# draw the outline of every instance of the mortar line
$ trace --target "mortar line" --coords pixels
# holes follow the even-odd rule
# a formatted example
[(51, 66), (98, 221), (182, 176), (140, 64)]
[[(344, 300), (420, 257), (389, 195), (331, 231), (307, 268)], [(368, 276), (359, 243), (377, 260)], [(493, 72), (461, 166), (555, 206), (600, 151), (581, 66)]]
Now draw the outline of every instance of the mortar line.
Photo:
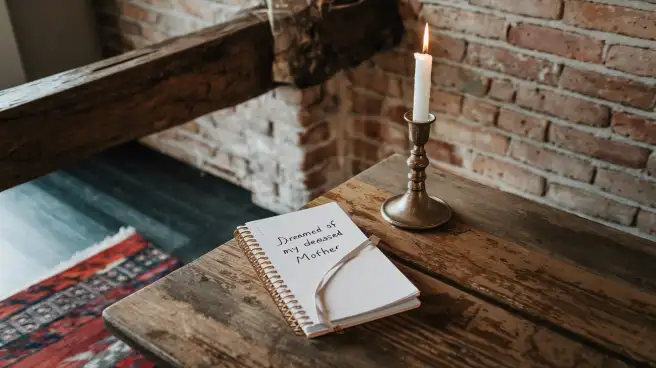
[(462, 63), (443, 58), (435, 57), (433, 61), (438, 61), (445, 64), (473, 71), (490, 78), (507, 79), (530, 88), (538, 88), (555, 92), (559, 94), (577, 98), (583, 100), (612, 108), (613, 110), (621, 112), (627, 112), (652, 119), (656, 119), (656, 113), (628, 106), (594, 97), (589, 96), (552, 86), (531, 81), (527, 81), (516, 77)]
[[(486, 178), (467, 170), (453, 165), (437, 161), (431, 161), (433, 165), (455, 173), (466, 178), (470, 179), (491, 187), (495, 187), (512, 194), (531, 200), (540, 204), (566, 212), (610, 227), (649, 240), (656, 241), (656, 236), (640, 231), (637, 227), (622, 225), (588, 215), (576, 212), (551, 201), (545, 196), (536, 196), (511, 187), (504, 183), (499, 184), (494, 182), (490, 179)], [(656, 254), (656, 250), (647, 250), (652, 254)], [(638, 249), (644, 251), (646, 249)]]
[(542, 142), (533, 140), (527, 137), (503, 130), (494, 125), (485, 125), (465, 119), (464, 117), (460, 116), (446, 115), (456, 121), (464, 124), (470, 127), (481, 128), (497, 133), (510, 138), (516, 140), (546, 149), (558, 152), (565, 155), (575, 157), (601, 168), (613, 170), (628, 173), (638, 178), (651, 182), (655, 182), (656, 178), (651, 177), (647, 173), (642, 171), (644, 169), (635, 169), (611, 163), (588, 156), (584, 154), (571, 151), (552, 145), (548, 142)]
[(605, 75), (627, 79), (652, 86), (656, 85), (656, 78), (650, 77), (637, 76), (632, 74), (605, 67), (601, 64), (597, 64), (590, 62), (585, 62), (556, 55), (515, 46), (504, 41), (489, 39), (475, 35), (471, 35), (459, 32), (439, 29), (432, 27), (432, 33), (450, 36), (450, 37), (488, 46), (492, 46), (515, 52), (522, 55), (526, 55), (549, 61), (555, 63), (561, 63), (565, 65), (588, 71), (594, 71)]
[[(501, 18), (505, 18), (507, 21), (517, 23), (529, 23), (548, 27), (585, 35), (599, 39), (603, 39), (612, 44), (620, 44), (650, 48), (652, 49), (656, 48), (656, 41), (644, 39), (607, 32), (588, 29), (580, 28), (566, 24), (559, 19), (553, 20), (522, 15), (506, 12), (500, 10), (471, 5), (457, 0), (424, 0), (425, 4), (445, 5), (450, 7), (482, 13), (494, 15)], [(425, 7), (420, 14), (427, 11)]]

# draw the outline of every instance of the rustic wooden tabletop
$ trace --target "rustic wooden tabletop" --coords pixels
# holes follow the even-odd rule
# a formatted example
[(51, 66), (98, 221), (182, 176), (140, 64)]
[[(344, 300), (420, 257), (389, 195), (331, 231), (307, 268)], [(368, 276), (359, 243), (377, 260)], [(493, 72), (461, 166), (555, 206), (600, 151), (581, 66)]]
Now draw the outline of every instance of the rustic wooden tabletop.
[(545, 366), (554, 367), (656, 365), (656, 244), (604, 226), (431, 168), (428, 169), (427, 191), (448, 201), (456, 216), (445, 226), (433, 231), (410, 232), (394, 228), (383, 221), (378, 210), (385, 199), (406, 189), (406, 159), (396, 154), (312, 202), (310, 206), (336, 200), (363, 230), (382, 239), (380, 247), (421, 290), (421, 308), (348, 329), (343, 333), (310, 340), (294, 335), (257, 279), (256, 274), (233, 240), (190, 264), (108, 308), (104, 313), (106, 325), (117, 335), (164, 366), (327, 367), (424, 367), (428, 366), (451, 367)]

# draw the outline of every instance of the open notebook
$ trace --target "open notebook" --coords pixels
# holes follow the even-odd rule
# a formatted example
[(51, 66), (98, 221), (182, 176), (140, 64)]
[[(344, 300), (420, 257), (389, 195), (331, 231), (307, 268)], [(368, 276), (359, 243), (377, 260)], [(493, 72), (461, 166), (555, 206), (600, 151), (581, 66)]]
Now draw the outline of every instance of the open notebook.
[[(337, 204), (333, 202), (305, 210), (251, 222), (235, 230), (235, 237), (286, 319), (297, 334), (315, 337), (332, 331), (321, 322), (315, 307), (315, 293), (318, 285), (328, 271), (350, 251), (367, 241), (366, 237)], [(418, 299), (419, 291), (384, 255), (379, 249), (368, 244), (358, 255), (336, 271), (325, 288), (323, 301), (332, 324), (344, 328), (363, 323), (418, 307), (420, 303)]]

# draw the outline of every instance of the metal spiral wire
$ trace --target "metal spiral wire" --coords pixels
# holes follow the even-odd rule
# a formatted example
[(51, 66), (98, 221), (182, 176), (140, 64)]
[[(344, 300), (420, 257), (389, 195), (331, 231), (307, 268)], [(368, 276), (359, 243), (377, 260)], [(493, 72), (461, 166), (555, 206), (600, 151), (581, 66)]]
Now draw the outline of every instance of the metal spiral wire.
[(283, 316), (297, 335), (305, 335), (301, 327), (313, 324), (309, 317), (291, 291), (285, 283), (248, 228), (244, 226), (239, 226), (234, 232), (234, 236), (238, 244), (255, 270), (258, 276), (263, 283), (267, 291), (271, 296)]

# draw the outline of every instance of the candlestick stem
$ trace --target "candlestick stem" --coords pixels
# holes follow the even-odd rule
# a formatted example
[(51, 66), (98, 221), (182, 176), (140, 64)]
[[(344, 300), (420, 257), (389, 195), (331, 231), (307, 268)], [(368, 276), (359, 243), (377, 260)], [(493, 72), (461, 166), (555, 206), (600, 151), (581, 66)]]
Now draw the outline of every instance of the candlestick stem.
[(431, 126), (435, 119), (434, 114), (429, 114), (428, 121), (421, 122), (412, 120), (412, 112), (408, 112), (403, 117), (409, 125), (409, 136), (413, 144), (407, 164), (410, 169), (408, 187), (406, 192), (390, 198), (384, 202), (381, 208), (381, 213), (385, 220), (398, 227), (409, 229), (427, 229), (436, 227), (445, 223), (450, 219), (452, 212), (450, 208), (442, 199), (429, 196), (426, 191), (425, 181), (427, 177), (425, 170), (429, 165), (424, 146), (429, 139)]

